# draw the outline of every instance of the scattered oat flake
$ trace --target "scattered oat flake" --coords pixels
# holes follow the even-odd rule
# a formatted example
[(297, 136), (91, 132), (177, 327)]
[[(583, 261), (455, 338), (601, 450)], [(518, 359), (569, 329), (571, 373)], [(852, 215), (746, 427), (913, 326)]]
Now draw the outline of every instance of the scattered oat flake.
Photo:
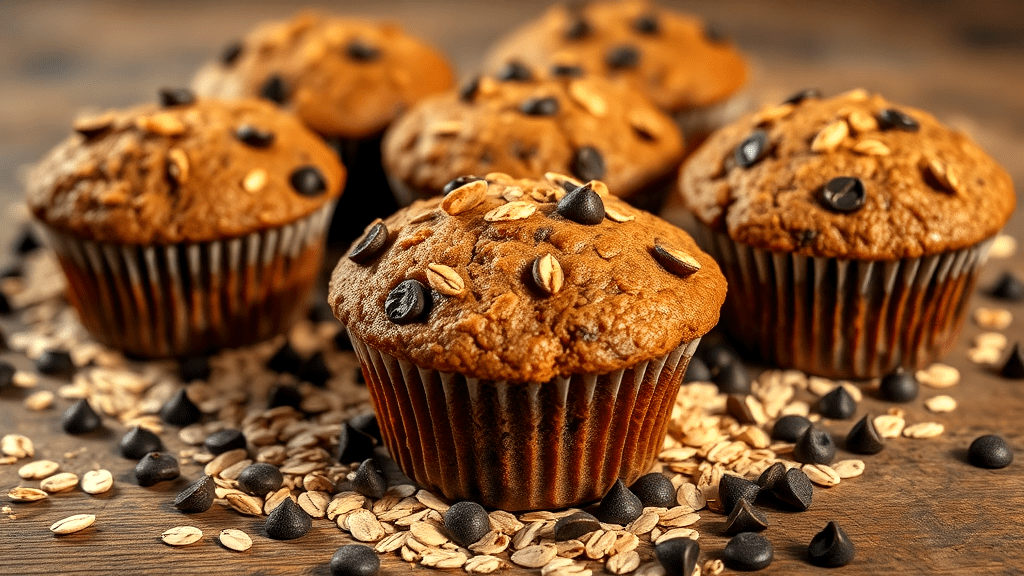
[(974, 321), (981, 327), (988, 330), (1005, 330), (1012, 324), (1013, 318), (1012, 313), (1008, 310), (1000, 308), (993, 308), (979, 307), (974, 310), (973, 317)]
[(12, 501), (19, 502), (33, 502), (42, 500), (48, 497), (47, 492), (39, 489), (27, 487), (16, 487), (8, 490), (8, 496)]
[(933, 438), (941, 435), (944, 431), (944, 425), (934, 422), (925, 422), (907, 426), (903, 431), (903, 436), (910, 438), (921, 439)]
[(52, 475), (40, 481), (40, 488), (48, 492), (53, 493), (59, 492), (73, 488), (78, 484), (79, 478), (75, 473), (65, 472)]
[(249, 535), (242, 531), (237, 529), (223, 529), (219, 535), (219, 542), (225, 547), (233, 551), (243, 552), (251, 548), (253, 543)]
[(71, 534), (85, 529), (93, 525), (96, 519), (95, 515), (85, 514), (78, 514), (67, 517), (52, 524), (49, 529), (52, 532), (59, 535)]
[(19, 476), (24, 479), (40, 479), (48, 477), (57, 471), (59, 467), (59, 463), (48, 460), (39, 460), (23, 465), (18, 472)]
[(890, 414), (886, 414), (875, 417), (874, 422), (876, 429), (883, 438), (895, 438), (900, 436), (904, 429), (906, 424), (904, 419), (900, 416)]
[(29, 410), (36, 411), (46, 410), (52, 406), (54, 401), (54, 394), (47, 390), (43, 390), (34, 393), (25, 398), (24, 403), (25, 407)]
[(927, 409), (932, 412), (939, 413), (951, 412), (955, 410), (958, 404), (955, 399), (947, 395), (940, 395), (927, 399), (924, 403)]
[(862, 460), (856, 459), (849, 459), (836, 462), (831, 467), (842, 480), (859, 476), (864, 472), (866, 466)]
[(81, 485), (82, 490), (88, 494), (94, 495), (103, 493), (110, 489), (113, 485), (113, 478), (111, 473), (106, 469), (88, 471), (82, 476)]
[(958, 384), (960, 380), (960, 373), (956, 368), (942, 363), (935, 363), (924, 369), (917, 371), (916, 376), (920, 383), (926, 386), (939, 389), (948, 388), (952, 387)]
[(178, 526), (167, 530), (161, 534), (161, 538), (164, 543), (173, 546), (184, 546), (192, 544), (199, 541), (203, 537), (203, 532), (198, 528), (191, 526)]
[(994, 239), (988, 255), (992, 258), (1007, 258), (1011, 256), (1016, 252), (1017, 246), (1017, 240), (1012, 236), (1004, 234), (1000, 234)]
[(35, 453), (33, 443), (28, 437), (18, 434), (10, 434), (3, 436), (0, 440), (0, 450), (6, 455), (16, 458), (33, 457)]

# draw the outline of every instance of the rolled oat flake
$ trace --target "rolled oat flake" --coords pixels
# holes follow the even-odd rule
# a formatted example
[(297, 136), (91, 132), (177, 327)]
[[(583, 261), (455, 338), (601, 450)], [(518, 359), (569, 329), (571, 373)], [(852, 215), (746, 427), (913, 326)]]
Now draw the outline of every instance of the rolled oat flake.
[(161, 534), (161, 538), (164, 543), (173, 546), (184, 546), (196, 543), (202, 538), (203, 532), (198, 528), (191, 526), (178, 526), (165, 531)]
[(293, 501), (289, 498), (285, 498), (268, 516), (265, 525), (267, 536), (276, 540), (289, 540), (303, 537), (311, 528), (313, 519)]

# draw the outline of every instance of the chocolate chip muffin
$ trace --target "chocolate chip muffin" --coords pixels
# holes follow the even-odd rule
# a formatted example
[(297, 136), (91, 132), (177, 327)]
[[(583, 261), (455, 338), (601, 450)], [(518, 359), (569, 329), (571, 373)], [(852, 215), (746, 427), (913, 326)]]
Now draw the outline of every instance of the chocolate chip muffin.
[(346, 177), (333, 151), (294, 117), (258, 100), (221, 101), (198, 99), (188, 90), (162, 90), (161, 105), (146, 105), (77, 120), (74, 134), (49, 153), (30, 173), (27, 189), (28, 206), (43, 225), (68, 277), (69, 297), (86, 328), (102, 343), (142, 356), (181, 356), (250, 343), (280, 333), (302, 314), (320, 266), (328, 218)]
[(332, 243), (347, 244), (374, 218), (388, 215), (398, 207), (388, 190), (380, 159), (380, 139), (386, 127), (408, 107), (426, 96), (448, 89), (454, 82), (453, 72), (444, 57), (435, 49), (402, 31), (398, 26), (304, 12), (288, 21), (264, 23), (249, 33), (242, 42), (229, 45), (219, 60), (207, 64), (197, 74), (191, 83), (198, 94), (219, 98), (262, 97), (294, 113), (336, 148), (350, 172), (347, 186), (333, 221), (330, 234)]
[(825, 100), (814, 91), (803, 91), (781, 104), (750, 115), (716, 133), (686, 163), (679, 179), (683, 201), (701, 224), (698, 238), (721, 264), (732, 288), (723, 313), (726, 328), (741, 344), (772, 362), (835, 378), (871, 378), (901, 367), (918, 368), (939, 358), (953, 347), (965, 317), (967, 303), (991, 242), (1015, 209), (1015, 196), (1010, 176), (965, 135), (947, 128), (926, 112), (888, 102), (880, 96), (857, 90)]
[(717, 265), (685, 232), (608, 194), (597, 181), (566, 192), (561, 176), (552, 181), (518, 180), (503, 174), (488, 174), (485, 179), (471, 179), (445, 196), (419, 201), (371, 227), (334, 270), (328, 297), (337, 317), (345, 324), (360, 360), (388, 448), (407, 474), (452, 499), (467, 499), (508, 510), (566, 507), (601, 497), (618, 478), (630, 483), (648, 470), (660, 448), (684, 370), (701, 337), (716, 324), (726, 285)]
[(596, 76), (580, 77), (581, 68), (534, 71), (512, 65), (493, 76), (475, 77), (462, 88), (424, 99), (392, 125), (383, 141), (384, 165), (396, 195), (409, 204), (413, 199), (442, 194), (453, 179), (465, 174), (507, 173), (515, 177), (543, 178), (547, 170), (572, 175), (576, 180), (573, 185), (600, 178), (615, 194), (640, 207), (656, 212), (674, 180), (684, 152), (682, 138), (671, 118), (649, 102), (635, 87)]
[(747, 68), (744, 59), (733, 43), (727, 40), (720, 31), (695, 17), (660, 7), (646, 0), (606, 0), (574, 4), (557, 4), (538, 19), (522, 26), (497, 44), (487, 56), (487, 69), (494, 73), (513, 62), (535, 67), (579, 67), (591, 74), (603, 75), (633, 83), (653, 101), (677, 119), (691, 149), (716, 128), (737, 117), (746, 108), (746, 99), (739, 92), (746, 80)]

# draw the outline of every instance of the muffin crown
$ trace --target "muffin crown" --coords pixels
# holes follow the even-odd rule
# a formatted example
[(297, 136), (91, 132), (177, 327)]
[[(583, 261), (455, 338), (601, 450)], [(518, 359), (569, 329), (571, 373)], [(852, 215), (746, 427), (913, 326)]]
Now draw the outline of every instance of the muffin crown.
[(475, 79), (461, 89), (428, 98), (412, 108), (387, 131), (382, 148), (384, 161), (389, 173), (422, 196), (440, 194), (446, 183), (460, 174), (502, 172), (517, 177), (539, 178), (552, 169), (584, 180), (602, 179), (614, 193), (627, 198), (647, 185), (668, 177), (683, 158), (683, 140), (673, 120), (652, 104), (636, 88), (599, 77), (549, 76), (547, 71), (519, 70), (519, 77), (511, 67), (499, 73), (500, 80), (490, 76)]
[(685, 232), (608, 194), (603, 184), (595, 181), (583, 186), (564, 176), (549, 175), (549, 181), (517, 180), (503, 174), (488, 174), (485, 179), (465, 180), (445, 197), (419, 201), (371, 227), (334, 269), (328, 298), (335, 314), (357, 338), (377, 349), (429, 369), (454, 372), (477, 378), (518, 382), (546, 382), (559, 375), (607, 373), (666, 354), (681, 344), (702, 336), (717, 323), (727, 284), (717, 265)]
[(646, 0), (611, 1), (592, 1), (579, 6), (555, 5), (535, 21), (526, 24), (501, 41), (487, 57), (487, 69), (497, 71), (511, 61), (544, 68), (554, 65), (577, 65), (592, 73), (628, 79), (642, 89), (651, 100), (664, 109), (677, 112), (718, 103), (736, 92), (746, 80), (746, 65), (734, 45), (723, 38), (719, 32), (693, 17), (660, 7)]
[(146, 105), (77, 120), (76, 133), (57, 146), (29, 174), (26, 199), (35, 216), (52, 227), (89, 240), (134, 245), (208, 241), (226, 239), (285, 225), (312, 213), (340, 195), (346, 174), (333, 151), (294, 117), (256, 99), (228, 102), (195, 99), (187, 90), (162, 92), (163, 105)]
[(199, 94), (221, 98), (263, 97), (297, 113), (308, 126), (326, 137), (363, 138), (379, 133), (406, 108), (423, 97), (449, 88), (454, 82), (453, 72), (443, 56), (435, 49), (403, 32), (398, 26), (321, 15), (314, 12), (302, 12), (290, 21), (264, 23), (249, 34), (242, 43), (230, 46), (220, 61), (207, 63), (193, 79), (193, 87)]
[(803, 93), (782, 104), (751, 114), (713, 134), (686, 162), (680, 176), (680, 188), (685, 204), (701, 221), (737, 241), (761, 249), (827, 258), (882, 260), (919, 257), (967, 248), (998, 233), (1014, 211), (1015, 196), (1011, 179), (1001, 167), (964, 134), (949, 129), (925, 112), (890, 102), (860, 89), (829, 99), (819, 99), (815, 93)]

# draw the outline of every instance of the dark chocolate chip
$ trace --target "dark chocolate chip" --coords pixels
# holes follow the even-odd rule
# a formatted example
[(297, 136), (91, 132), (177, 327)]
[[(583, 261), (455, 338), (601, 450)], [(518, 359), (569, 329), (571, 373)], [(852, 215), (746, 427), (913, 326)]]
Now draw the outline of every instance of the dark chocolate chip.
[(35, 361), (36, 369), (42, 374), (53, 376), (71, 376), (75, 371), (75, 366), (68, 351), (59, 349), (46, 349), (42, 353)]
[(809, 246), (817, 237), (819, 233), (815, 230), (806, 229), (797, 231), (794, 233), (796, 244), (801, 248)]
[(561, 518), (554, 524), (553, 533), (555, 540), (559, 541), (563, 541), (575, 539), (587, 534), (601, 529), (601, 524), (594, 515), (581, 511)]
[(896, 109), (884, 109), (878, 113), (877, 118), (878, 123), (881, 130), (898, 130), (912, 132), (918, 131), (920, 127), (919, 123), (913, 118), (906, 114)]
[(593, 225), (600, 224), (605, 219), (605, 211), (604, 204), (601, 198), (588, 183), (567, 193), (556, 205), (556, 213), (567, 219), (585, 225)]
[(265, 99), (269, 100), (278, 104), (284, 104), (288, 99), (288, 89), (283, 79), (277, 75), (271, 75), (260, 88), (260, 96)]
[[(0, 292), (0, 314), (6, 315), (10, 313), (12, 309), (10, 302), (5, 293)], [(7, 349), (6, 342), (4, 342), (2, 349)]]
[(444, 526), (449, 537), (457, 544), (464, 547), (468, 547), (487, 535), (490, 530), (490, 520), (486, 511), (480, 504), (470, 501), (460, 501), (451, 505), (445, 513), (443, 519)]
[(222, 51), (220, 59), (222, 64), (226, 66), (231, 66), (236, 62), (242, 53), (244, 46), (242, 42), (238, 41), (234, 41), (225, 46)]
[(288, 406), (298, 409), (302, 401), (302, 396), (299, 390), (295, 386), (288, 384), (273, 386), (269, 394), (268, 401), (268, 409), (284, 406)]
[(706, 363), (698, 357), (693, 357), (690, 360), (683, 378), (683, 383), (696, 382), (710, 382), (712, 377), (711, 372)]
[(383, 222), (378, 222), (370, 228), (348, 254), (348, 258), (353, 261), (360, 264), (365, 263), (381, 252), (388, 241), (389, 236), (389, 232), (386, 226)]
[(244, 434), (241, 430), (228, 428), (214, 432), (207, 436), (204, 442), (204, 448), (211, 454), (216, 455), (233, 450), (241, 448), (246, 448), (247, 440)]
[(294, 349), (287, 340), (286, 340), (273, 356), (267, 361), (267, 368), (275, 372), (292, 374), (297, 376), (304, 362), (303, 358)]
[(358, 544), (348, 544), (340, 547), (333, 555), (329, 565), (331, 576), (375, 576), (380, 570), (380, 558), (373, 548)]
[(765, 157), (768, 151), (769, 145), (767, 132), (759, 129), (752, 132), (734, 151), (734, 156), (736, 164), (743, 168), (751, 167)]
[(671, 481), (664, 474), (654, 472), (642, 476), (629, 487), (630, 491), (637, 496), (645, 507), (658, 507), (671, 508), (676, 505), (676, 490)]
[(692, 275), (700, 270), (700, 265), (698, 261), (690, 255), (688, 260), (686, 255), (680, 255), (676, 254), (662, 246), (656, 244), (654, 248), (653, 254), (656, 260), (667, 270), (680, 277), (685, 278)]
[(180, 106), (185, 106), (193, 104), (196, 100), (196, 96), (190, 89), (184, 88), (160, 88), (158, 92), (159, 101), (161, 106), (166, 108)]
[(338, 461), (347, 464), (355, 462), (361, 462), (373, 456), (374, 448), (377, 442), (373, 437), (351, 426), (347, 423), (342, 423), (339, 435)]
[(810, 420), (804, 416), (793, 414), (784, 416), (778, 419), (773, 426), (771, 433), (771, 439), (787, 442), (796, 442), (811, 425)]
[(381, 49), (358, 39), (351, 41), (346, 48), (346, 54), (353, 60), (360, 62), (370, 62), (378, 59), (381, 55)]
[(383, 441), (382, 434), (377, 420), (375, 414), (371, 411), (350, 418), (347, 423), (350, 427), (359, 431), (376, 439), (379, 444)]
[(319, 388), (324, 388), (333, 375), (327, 365), (323, 351), (318, 351), (304, 362), (298, 377), (301, 382), (307, 382)]
[(307, 534), (312, 526), (312, 518), (290, 498), (286, 498), (268, 515), (265, 525), (265, 530), (268, 537), (277, 540), (290, 540), (299, 538)]
[(238, 140), (247, 145), (254, 148), (266, 148), (272, 145), (275, 139), (275, 134), (268, 130), (261, 130), (249, 124), (243, 124), (236, 129), (235, 136)]
[(1005, 440), (1001, 436), (989, 434), (978, 437), (971, 444), (968, 450), (968, 459), (971, 464), (979, 468), (998, 469), (1003, 468), (1012, 463), (1014, 456), (1013, 451)]
[(858, 454), (875, 454), (881, 451), (885, 445), (884, 440), (878, 432), (870, 415), (866, 415), (852, 427), (846, 437), (845, 446), (848, 451)]
[(899, 402), (903, 403), (913, 401), (918, 397), (919, 389), (919, 384), (914, 372), (906, 372), (900, 367), (894, 372), (886, 375), (881, 378), (879, 388), (879, 394), (882, 399), (891, 402)]
[(772, 492), (778, 482), (784, 480), (787, 470), (786, 466), (780, 462), (776, 462), (763, 471), (758, 478), (757, 483), (763, 493)]
[(769, 523), (765, 514), (758, 509), (751, 503), (746, 500), (740, 500), (729, 515), (726, 522), (724, 533), (727, 535), (734, 535), (743, 532), (758, 532), (766, 529)]
[(665, 572), (665, 576), (691, 576), (695, 570), (700, 552), (699, 542), (687, 537), (679, 537), (662, 541), (655, 545), (655, 552), (658, 560)]
[(407, 279), (399, 284), (389, 292), (385, 300), (384, 306), (387, 317), (395, 324), (409, 324), (420, 320), (426, 316), (429, 311), (428, 293), (426, 287), (416, 279)]
[(459, 88), (459, 100), (466, 102), (472, 102), (479, 90), (480, 76), (478, 75), (472, 77)]
[(140, 459), (150, 452), (158, 452), (164, 449), (159, 436), (145, 428), (135, 426), (128, 431), (122, 438), (119, 443), (119, 452), (124, 458), (137, 460)]
[(500, 81), (504, 81), (527, 82), (533, 80), (533, 73), (529, 68), (520, 62), (516, 61), (508, 61), (496, 75), (496, 79)]
[(727, 342), (719, 342), (711, 344), (707, 344), (698, 348), (697, 356), (705, 362), (713, 375), (727, 366), (740, 362), (740, 358), (736, 351)]
[(583, 77), (585, 73), (584, 69), (579, 66), (564, 64), (556, 64), (551, 67), (551, 74), (556, 77), (575, 78)]
[(182, 360), (179, 366), (179, 375), (182, 381), (186, 383), (192, 382), (198, 380), (207, 380), (211, 374), (211, 368), (208, 357), (204, 356), (192, 356)]
[(763, 536), (753, 532), (745, 532), (736, 535), (726, 544), (722, 558), (727, 567), (737, 570), (749, 571), (760, 570), (770, 565), (774, 556), (772, 544)]
[(711, 23), (706, 23), (703, 29), (703, 36), (709, 43), (716, 44), (721, 44), (728, 41), (728, 35), (717, 24)]
[(295, 169), (291, 174), (289, 180), (291, 185), (296, 192), (304, 196), (318, 196), (324, 193), (327, 188), (326, 182), (321, 172), (315, 166), (307, 165)]
[(721, 393), (730, 394), (750, 394), (752, 387), (752, 380), (745, 366), (740, 362), (734, 362), (723, 367), (713, 376), (712, 380), (717, 386)]
[(17, 370), (14, 366), (7, 362), (0, 360), (0, 390), (13, 386), (14, 376)]
[(825, 207), (833, 211), (843, 213), (852, 213), (862, 208), (866, 200), (866, 189), (861, 179), (850, 177), (838, 177), (832, 179), (821, 188), (819, 198)]
[(584, 181), (597, 180), (602, 178), (605, 174), (606, 168), (603, 156), (598, 149), (592, 146), (584, 146), (577, 149), (574, 153), (571, 161), (570, 168), (574, 175)]
[(816, 404), (817, 411), (823, 416), (827, 418), (844, 420), (850, 418), (855, 414), (857, 407), (857, 403), (849, 392), (842, 386), (836, 386), (833, 390), (820, 398)]
[(855, 547), (841, 527), (834, 521), (830, 521), (824, 529), (813, 537), (808, 548), (808, 556), (811, 563), (821, 567), (834, 568), (844, 566), (852, 562), (855, 556)]
[(535, 97), (525, 101), (520, 105), (519, 109), (523, 114), (537, 116), (549, 116), (557, 114), (559, 110), (559, 103), (556, 97)]
[(202, 417), (202, 413), (195, 403), (188, 397), (186, 389), (181, 388), (178, 393), (164, 404), (160, 410), (160, 416), (163, 421), (169, 424), (183, 427), (198, 422)]
[(795, 443), (793, 451), (793, 458), (798, 462), (806, 464), (830, 464), (835, 457), (836, 447), (834, 442), (828, 432), (811, 426), (804, 433)]
[(658, 34), (660, 31), (660, 25), (656, 14), (652, 13), (647, 13), (637, 17), (633, 20), (632, 25), (635, 31), (641, 34), (650, 35)]
[(630, 523), (642, 514), (643, 505), (639, 498), (630, 491), (620, 479), (616, 481), (600, 502), (595, 515), (601, 522), (625, 525)]
[(66, 410), (62, 417), (61, 422), (62, 429), (67, 433), (75, 435), (89, 433), (99, 428), (102, 423), (101, 419), (97, 413), (92, 408), (87, 399), (81, 399)]
[(1000, 278), (988, 291), (990, 295), (996, 298), (1009, 301), (1016, 302), (1024, 301), (1024, 283), (1011, 272), (1005, 272)]
[(205, 475), (184, 489), (178, 494), (173, 502), (173, 506), (177, 509), (183, 512), (190, 513), (205, 512), (211, 507), (216, 497), (216, 484), (211, 476)]
[(243, 469), (237, 478), (238, 488), (249, 494), (262, 497), (272, 492), (279, 490), (285, 481), (282, 472), (274, 465), (263, 462), (258, 462), (250, 465)]
[(383, 472), (377, 461), (373, 458), (368, 458), (361, 463), (356, 471), (354, 476), (351, 481), (354, 490), (359, 493), (367, 497), (378, 499), (382, 497), (387, 489), (387, 483)]
[(820, 99), (822, 95), (819, 89), (810, 88), (799, 91), (783, 101), (782, 104), (789, 104), (798, 105), (806, 100), (813, 99)]
[(752, 503), (756, 500), (761, 488), (758, 484), (744, 478), (730, 474), (723, 474), (719, 483), (719, 501), (723, 511), (727, 514), (731, 514), (736, 505), (742, 500)]
[(639, 64), (640, 56), (640, 52), (636, 47), (629, 45), (621, 45), (610, 49), (606, 55), (605, 61), (608, 68), (615, 70), (630, 69), (634, 68)]
[(577, 17), (566, 27), (563, 33), (564, 40), (577, 40), (587, 37), (591, 32), (591, 27), (587, 20), (581, 17)]
[(19, 256), (24, 256), (42, 247), (42, 243), (37, 235), (33, 226), (26, 224), (20, 230), (12, 244), (13, 252)]
[(180, 473), (178, 462), (174, 456), (163, 452), (151, 452), (142, 457), (135, 468), (135, 474), (138, 484), (143, 487), (148, 487), (163, 481), (173, 480), (179, 477)]
[(774, 486), (771, 492), (777, 499), (799, 510), (806, 510), (811, 506), (813, 498), (813, 486), (806, 474), (798, 468), (790, 468), (785, 474)]
[(1000, 374), (1003, 378), (1012, 379), (1024, 379), (1024, 352), (1021, 347), (1021, 343), (1018, 342), (1014, 344), (1000, 370)]

